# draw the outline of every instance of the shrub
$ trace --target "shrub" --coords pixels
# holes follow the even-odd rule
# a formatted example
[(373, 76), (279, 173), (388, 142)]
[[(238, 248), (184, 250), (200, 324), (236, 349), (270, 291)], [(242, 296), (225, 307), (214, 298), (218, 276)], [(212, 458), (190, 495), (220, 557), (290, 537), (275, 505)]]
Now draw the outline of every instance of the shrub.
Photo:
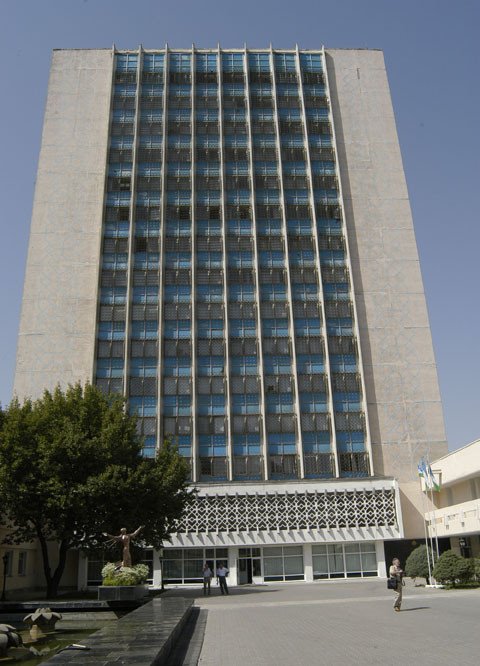
[(480, 581), (480, 558), (474, 558), (474, 576), (477, 581)]
[(117, 568), (115, 564), (111, 563), (107, 563), (102, 570), (103, 586), (121, 586), (136, 585), (145, 583), (149, 574), (149, 569), (147, 565), (143, 564), (139, 564), (132, 567), (123, 567)]
[(459, 557), (453, 550), (446, 550), (440, 557), (435, 565), (433, 572), (434, 579), (443, 584), (451, 584), (455, 586), (457, 566)]
[[(406, 575), (414, 579), (418, 577), (424, 577), (429, 583), (429, 570), (427, 556), (427, 545), (420, 545), (411, 552), (406, 561), (405, 566), (405, 571)], [(432, 562), (431, 551), (429, 548), (430, 562)]]
[(456, 582), (465, 583), (469, 582), (473, 578), (475, 571), (475, 562), (471, 559), (466, 559), (457, 555), (454, 551), (448, 550), (441, 555), (433, 571), (433, 575), (437, 582), (450, 584), (455, 587)]

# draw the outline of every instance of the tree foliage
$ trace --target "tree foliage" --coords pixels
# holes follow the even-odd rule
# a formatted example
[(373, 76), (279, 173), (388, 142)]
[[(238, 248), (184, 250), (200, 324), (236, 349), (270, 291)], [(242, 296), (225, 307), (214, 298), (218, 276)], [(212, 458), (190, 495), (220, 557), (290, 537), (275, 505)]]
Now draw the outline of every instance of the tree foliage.
[[(45, 391), (42, 398), (34, 402), (27, 400), (21, 405), (15, 398), (2, 415), (0, 437), (0, 520), (10, 528), (6, 538), (7, 543), (19, 543), (39, 539), (42, 551), (48, 596), (55, 596), (65, 565), (67, 551), (72, 548), (84, 550), (98, 549), (104, 541), (103, 532), (117, 533), (124, 525), (130, 532), (141, 523), (146, 525), (139, 538), (149, 546), (160, 547), (180, 515), (191, 491), (187, 490), (188, 466), (173, 446), (166, 441), (155, 460), (141, 457), (142, 442), (136, 433), (136, 417), (129, 415), (123, 398), (119, 396), (106, 398), (96, 386), (75, 384), (63, 392), (58, 386), (52, 393)], [(52, 574), (47, 545), (48, 541), (57, 541), (59, 551), (58, 566)]]
[[(427, 545), (420, 545), (411, 552), (406, 561), (405, 566), (405, 572), (407, 576), (413, 578), (422, 577), (429, 581), (429, 571), (427, 555)], [(429, 548), (430, 562), (432, 562), (431, 551)]]
[(450, 584), (454, 587), (457, 582), (465, 583), (472, 579), (474, 575), (475, 567), (474, 561), (470, 559), (466, 559), (457, 555), (453, 550), (449, 550), (442, 553), (434, 568), (433, 573), (434, 578), (439, 582), (443, 584)]

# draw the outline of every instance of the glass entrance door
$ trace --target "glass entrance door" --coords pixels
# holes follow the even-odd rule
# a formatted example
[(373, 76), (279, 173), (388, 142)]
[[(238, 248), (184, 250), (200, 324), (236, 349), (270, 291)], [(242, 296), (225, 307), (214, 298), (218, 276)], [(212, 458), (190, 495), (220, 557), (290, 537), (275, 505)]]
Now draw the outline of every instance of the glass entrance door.
[(238, 560), (238, 579), (239, 585), (252, 584), (252, 558), (243, 558)]

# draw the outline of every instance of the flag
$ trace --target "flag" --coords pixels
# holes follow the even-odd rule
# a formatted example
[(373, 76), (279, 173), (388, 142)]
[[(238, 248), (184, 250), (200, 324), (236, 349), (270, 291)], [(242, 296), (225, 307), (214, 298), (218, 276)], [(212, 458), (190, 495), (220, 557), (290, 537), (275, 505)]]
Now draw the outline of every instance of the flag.
[(430, 482), (430, 486), (428, 486), (432, 488), (436, 491), (440, 491), (440, 487), (438, 483), (436, 481), (431, 467), (429, 463), (428, 462), (427, 471), (429, 476)]
[(422, 457), (421, 465), (417, 465), (418, 471), (419, 476), (424, 479), (425, 487), (426, 489), (430, 489), (433, 487), (432, 484), (431, 479), (423, 458)]

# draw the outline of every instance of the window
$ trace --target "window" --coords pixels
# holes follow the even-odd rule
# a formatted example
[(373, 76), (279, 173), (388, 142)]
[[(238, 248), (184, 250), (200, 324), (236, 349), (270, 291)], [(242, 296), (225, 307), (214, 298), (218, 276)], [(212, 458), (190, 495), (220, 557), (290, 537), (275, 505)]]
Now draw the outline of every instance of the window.
[(245, 88), (243, 83), (235, 83), (231, 84), (227, 83), (223, 87), (223, 91), (225, 96), (244, 96), (245, 92)]
[(136, 93), (136, 84), (123, 84), (121, 85), (115, 85), (115, 96), (120, 97), (135, 97)]
[(334, 251), (320, 251), (320, 256), (321, 264), (327, 266), (345, 266), (345, 255), (344, 251), (338, 250)]
[(191, 336), (191, 321), (186, 319), (176, 319), (174, 320), (165, 320), (164, 325), (164, 337), (168, 339), (189, 339)]
[[(294, 402), (292, 393), (270, 393), (267, 389), (266, 398), (266, 411), (271, 414), (292, 413), (294, 410)], [(269, 445), (269, 453), (275, 453), (271, 449)], [(283, 451), (286, 453), (289, 451)]]
[(109, 175), (118, 177), (125, 176), (130, 176), (132, 172), (132, 162), (124, 162), (122, 163), (110, 163), (109, 170)]
[(359, 543), (331, 544), (313, 545), (312, 550), (313, 571), (314, 579), (320, 579), (354, 577), (366, 577), (377, 576), (377, 566), (375, 542), (361, 542)]
[(325, 300), (349, 300), (349, 288), (347, 283), (324, 283), (323, 288)]
[(156, 357), (137, 357), (139, 358), (132, 357), (130, 365), (130, 375), (133, 377), (155, 377), (157, 373), (157, 367), (158, 361)]
[(118, 192), (109, 192), (107, 195), (107, 206), (129, 206), (130, 202), (131, 195), (130, 191), (120, 191)]
[(291, 433), (278, 433), (280, 434), (272, 433), (268, 434), (268, 450), (270, 454), (296, 454), (296, 440), (295, 433)]
[(140, 162), (138, 165), (138, 175), (146, 177), (155, 177), (159, 178), (161, 175), (161, 162)]
[(220, 190), (197, 190), (196, 194), (196, 198), (197, 204), (208, 205), (220, 205)]
[(199, 72), (217, 72), (217, 57), (215, 53), (210, 53), (208, 54), (196, 54), (196, 70)]
[(191, 256), (190, 252), (165, 252), (165, 258), (166, 266), (169, 268), (190, 268), (191, 264)]
[(301, 113), (300, 109), (281, 108), (278, 111), (279, 118), (282, 120), (299, 122), (302, 120)]
[(226, 456), (226, 439), (225, 435), (199, 435), (198, 439), (200, 456), (212, 457), (213, 456)]
[(150, 207), (151, 206), (160, 206), (161, 202), (161, 190), (149, 190), (147, 191), (138, 191), (136, 197), (136, 201), (137, 205), (142, 206)]
[(147, 109), (141, 111), (141, 120), (145, 122), (161, 122), (163, 117), (163, 113), (162, 109)]
[(333, 402), (334, 410), (340, 412), (356, 412), (361, 411), (360, 396), (359, 392), (333, 392)]
[(147, 270), (153, 270), (159, 268), (159, 253), (148, 253), (138, 252), (134, 254), (135, 260), (135, 268)]
[(257, 229), (259, 235), (282, 235), (282, 221), (279, 219), (258, 219), (257, 222)]
[(196, 135), (196, 144), (198, 147), (213, 148), (218, 148), (219, 144), (219, 136), (211, 134), (205, 134), (201, 135)]
[(302, 160), (298, 161), (288, 161), (282, 163), (282, 167), (285, 174), (289, 175), (302, 176), (306, 176), (306, 165), (305, 161)]
[(220, 283), (220, 285), (197, 285), (197, 302), (222, 302), (223, 298), (223, 287)]
[(27, 559), (28, 551), (19, 551), (18, 554), (17, 573), (20, 577), (26, 575), (27, 571)]
[(136, 413), (139, 417), (152, 416), (156, 415), (156, 396), (131, 396), (129, 400), (131, 414)]
[(337, 431), (336, 435), (337, 441), (337, 447), (340, 452), (361, 452), (365, 451), (365, 439), (363, 431)]
[(214, 338), (223, 338), (224, 334), (224, 324), (222, 319), (197, 319), (197, 331), (198, 337), (211, 339)]
[(246, 134), (228, 134), (224, 136), (224, 145), (227, 147), (231, 147), (235, 148), (242, 147), (246, 147), (248, 142)]
[(291, 374), (291, 357), (286, 355), (265, 355), (263, 359), (264, 366), (264, 370), (265, 374)]
[(255, 300), (254, 288), (254, 284), (230, 284), (229, 289), (229, 300), (235, 302), (250, 302)]
[(163, 412), (165, 416), (189, 416), (191, 412), (191, 395), (165, 395), (163, 398)]
[(302, 546), (291, 546), (289, 547), (278, 546), (274, 547), (263, 547), (264, 577), (264, 581), (277, 581), (300, 580), (304, 579), (303, 551)]
[(294, 318), (294, 328), (296, 336), (320, 336), (321, 332), (321, 324), (319, 318)]
[(256, 96), (272, 96), (272, 87), (270, 83), (251, 83), (250, 89), (251, 95)]
[(301, 251), (293, 251), (289, 252), (289, 258), (290, 266), (297, 267), (307, 267), (314, 266), (315, 263), (314, 252), (309, 250), (303, 250)]
[[(171, 134), (168, 137), (168, 144), (169, 148), (175, 149), (190, 148), (191, 136), (186, 134), (181, 134), (177, 135)], [(139, 143), (142, 143), (141, 138)], [(168, 192), (167, 197), (169, 193)]]
[(149, 72), (159, 72), (163, 71), (164, 67), (164, 54), (150, 54), (146, 53), (143, 57), (143, 70)]
[(139, 145), (141, 148), (154, 149), (158, 149), (162, 147), (163, 139), (162, 135), (157, 135), (151, 134), (153, 135), (141, 135), (139, 141)]
[(313, 147), (331, 147), (332, 143), (331, 135), (325, 134), (315, 134), (309, 133), (309, 145)]
[(229, 234), (244, 235), (250, 236), (252, 233), (251, 224), (250, 220), (233, 219), (229, 219), (227, 222), (227, 230)]
[(191, 118), (191, 109), (169, 109), (168, 113), (168, 117), (169, 121), (184, 122), (190, 122)]
[(198, 175), (211, 176), (219, 176), (219, 162), (212, 162), (200, 161), (196, 163), (196, 171)]
[(221, 235), (221, 224), (220, 220), (197, 220), (197, 235), (206, 235), (210, 236), (215, 235)]
[(350, 318), (327, 318), (327, 334), (334, 336), (353, 336), (353, 320)]
[(4, 552), (4, 556), (6, 555), (8, 559), (6, 564), (5, 571), (6, 576), (12, 576), (13, 572), (13, 562), (14, 552), (13, 550), (9, 550)]
[(305, 453), (330, 453), (330, 433), (327, 431), (317, 431), (315, 432), (302, 432), (303, 448)]
[(319, 374), (324, 373), (324, 362), (323, 355), (319, 354), (297, 354), (297, 368), (299, 374)]
[(312, 173), (316, 174), (327, 175), (335, 175), (335, 166), (333, 161), (312, 161), (311, 165)]
[(272, 147), (276, 147), (276, 138), (274, 134), (255, 134), (253, 137), (253, 142), (255, 146), (265, 148)]
[(269, 267), (283, 267), (285, 262), (284, 261), (284, 253), (281, 251), (274, 251), (269, 250), (265, 251), (259, 251), (258, 255), (259, 257), (259, 265)]
[(294, 300), (307, 301), (318, 301), (318, 294), (317, 285), (314, 283), (292, 283), (292, 295)]
[(129, 233), (129, 221), (107, 221), (105, 225), (105, 232), (104, 234), (106, 238), (124, 238), (128, 237)]
[(100, 322), (98, 336), (99, 340), (123, 340), (125, 336), (125, 322)]
[(223, 356), (198, 356), (197, 361), (197, 374), (200, 376), (223, 376), (225, 367), (225, 361)]
[(319, 121), (323, 121), (328, 122), (329, 118), (328, 109), (324, 108), (309, 108), (306, 111), (307, 120), (308, 119)]
[(175, 445), (176, 444), (178, 448), (178, 452), (183, 456), (187, 458), (191, 457), (191, 435), (176, 435), (173, 441)]
[(320, 54), (300, 54), (300, 61), (302, 70), (317, 72), (322, 72), (322, 62)]
[(264, 204), (276, 204), (280, 202), (280, 194), (279, 190), (275, 189), (270, 189), (266, 190), (260, 189), (256, 193), (256, 199), (257, 203)]
[(307, 189), (303, 190), (286, 189), (285, 192), (285, 196), (287, 203), (298, 204), (309, 204), (309, 193)]
[(261, 299), (265, 301), (274, 301), (281, 302), (286, 300), (286, 288), (285, 284), (261, 284), (260, 289)]
[(176, 303), (189, 302), (191, 298), (191, 287), (188, 285), (165, 285), (164, 292), (164, 298), (165, 302)]
[(254, 318), (250, 319), (229, 319), (229, 332), (231, 337), (239, 338), (243, 338), (245, 337), (249, 338), (256, 337), (256, 322)]
[(260, 434), (233, 434), (233, 445), (234, 455), (260, 455), (261, 451), (260, 444)]
[(167, 168), (167, 172), (169, 176), (174, 176), (179, 177), (186, 176), (190, 176), (191, 168), (191, 163), (187, 161), (183, 162), (168, 162)]
[(123, 373), (124, 362), (122, 358), (101, 358), (97, 360), (97, 367), (96, 376), (99, 378), (109, 378), (122, 377)]
[(266, 72), (270, 71), (270, 58), (268, 53), (248, 53), (248, 59), (249, 69), (253, 71), (261, 71)]
[(132, 339), (139, 339), (143, 340), (148, 339), (157, 339), (158, 335), (158, 322), (155, 320), (149, 320), (145, 321), (136, 321), (132, 322)]
[(327, 411), (327, 397), (325, 392), (315, 392), (313, 393), (300, 393), (300, 406), (301, 412), (308, 413), (321, 413)]
[(190, 84), (171, 84), (169, 89), (170, 97), (190, 97), (191, 92), (191, 88)]
[(277, 175), (278, 169), (278, 165), (276, 161), (255, 161), (254, 166), (255, 173), (261, 175)]
[(242, 161), (232, 162), (226, 161), (226, 171), (227, 175), (248, 176), (249, 170), (249, 165), (247, 161)]
[(222, 252), (208, 252), (199, 251), (197, 254), (197, 266), (199, 267), (210, 268), (221, 267), (223, 262)]
[(266, 318), (262, 320), (263, 335), (271, 337), (288, 337), (288, 318)]
[(274, 113), (273, 109), (263, 109), (253, 108), (251, 111), (251, 116), (253, 120), (268, 121), (274, 121)]
[(191, 224), (190, 220), (166, 220), (166, 236), (190, 236), (191, 232)]
[(246, 120), (246, 109), (224, 109), (223, 113), (224, 119), (234, 122), (240, 121), (241, 122)]
[(156, 97), (158, 98), (163, 97), (163, 93), (164, 89), (162, 84), (143, 84), (142, 86), (141, 93), (142, 97)]
[(234, 72), (243, 72), (243, 53), (222, 53), (222, 67), (223, 71)]
[(218, 93), (218, 88), (217, 84), (213, 83), (207, 83), (203, 84), (196, 84), (196, 92), (197, 96), (210, 97), (217, 97)]
[(170, 71), (177, 72), (190, 72), (191, 66), (191, 55), (187, 53), (171, 53), (169, 56), (169, 65)]
[(127, 72), (136, 72), (138, 63), (138, 55), (130, 54), (120, 54), (116, 56), (116, 71)]
[(211, 122), (209, 121), (218, 122), (218, 109), (200, 109), (195, 111), (195, 115), (197, 120)]
[(113, 118), (114, 122), (124, 123), (133, 122), (135, 118), (135, 109), (117, 109), (113, 111)]
[(277, 84), (277, 92), (279, 96), (294, 97), (298, 96), (298, 88), (297, 84)]
[(225, 398), (224, 394), (219, 394), (201, 395), (201, 394), (197, 396), (198, 412), (199, 415), (221, 415), (225, 414)]
[(178, 377), (183, 376), (191, 376), (191, 357), (164, 357), (163, 362), (163, 372), (164, 376), (174, 376)]
[(304, 86), (304, 90), (305, 96), (324, 96), (325, 94), (325, 86), (322, 84), (315, 84), (311, 85), (309, 84), (305, 84)]
[(317, 219), (317, 223), (318, 233), (323, 234), (340, 235), (342, 232), (342, 224), (341, 220), (337, 219), (327, 219), (321, 218)]
[(126, 303), (126, 287), (105, 287), (101, 289), (101, 303), (104, 304), (121, 305)]
[(234, 375), (258, 375), (258, 363), (257, 356), (232, 356), (230, 360), (231, 374)]
[(357, 371), (357, 366), (356, 359), (355, 355), (330, 354), (330, 367), (332, 372), (338, 372), (351, 373)]
[(253, 257), (252, 252), (246, 251), (233, 251), (228, 253), (228, 260), (229, 266), (238, 267), (253, 267)]
[(257, 393), (251, 394), (240, 394), (231, 394), (232, 414), (259, 414), (259, 396)]
[(288, 54), (282, 53), (284, 54), (275, 54), (274, 59), (275, 65), (275, 69), (281, 71), (288, 71), (292, 72), (296, 71), (295, 54)]

